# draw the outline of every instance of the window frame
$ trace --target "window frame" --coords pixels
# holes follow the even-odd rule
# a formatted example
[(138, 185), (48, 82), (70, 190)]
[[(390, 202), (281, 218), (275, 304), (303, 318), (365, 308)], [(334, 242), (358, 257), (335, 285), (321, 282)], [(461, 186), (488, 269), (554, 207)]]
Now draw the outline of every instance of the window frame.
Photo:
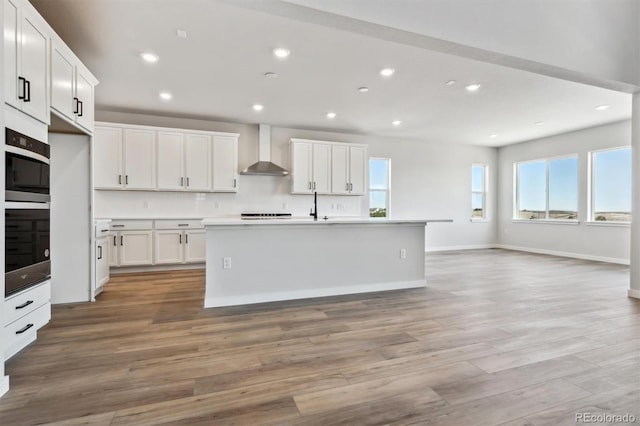
[[(512, 222), (539, 223), (579, 224), (580, 196), (580, 175), (579, 154), (569, 154), (535, 159), (515, 162), (513, 164), (513, 199)], [(576, 180), (576, 194), (578, 198), (576, 208), (576, 219), (561, 219), (549, 217), (550, 175), (550, 162), (556, 160), (568, 159), (569, 158), (575, 158), (578, 166)], [(534, 163), (537, 162), (545, 162), (545, 218), (539, 219), (523, 219), (519, 217), (520, 192), (519, 189), (519, 171), (518, 166), (521, 164)]]
[[(587, 224), (591, 225), (610, 226), (630, 226), (631, 221), (599, 221), (595, 220), (595, 196), (594, 192), (595, 188), (595, 180), (596, 176), (594, 164), (594, 154), (611, 151), (622, 150), (627, 149), (633, 156), (631, 146), (627, 145), (593, 150), (588, 152), (588, 177), (587, 182), (588, 186), (587, 191), (588, 202), (587, 203)], [(633, 214), (630, 210), (629, 215)]]
[[(368, 160), (369, 172), (367, 177), (368, 179), (368, 185), (369, 207), (368, 217), (372, 217), (371, 214), (371, 192), (386, 192), (386, 214), (384, 218), (387, 219), (390, 217), (391, 204), (390, 200), (391, 188), (391, 158), (387, 157), (369, 157)], [(371, 187), (371, 183), (370, 166), (371, 160), (383, 160), (387, 161), (386, 189), (375, 189)]]
[[(489, 167), (487, 164), (477, 163), (473, 163), (471, 166), (471, 219), (470, 217), (471, 222), (488, 222), (489, 218), (487, 210), (488, 182), (488, 171)], [(483, 187), (482, 191), (473, 191), (473, 169), (476, 167), (482, 167), (483, 171)], [(473, 217), (473, 195), (482, 195), (482, 217)]]

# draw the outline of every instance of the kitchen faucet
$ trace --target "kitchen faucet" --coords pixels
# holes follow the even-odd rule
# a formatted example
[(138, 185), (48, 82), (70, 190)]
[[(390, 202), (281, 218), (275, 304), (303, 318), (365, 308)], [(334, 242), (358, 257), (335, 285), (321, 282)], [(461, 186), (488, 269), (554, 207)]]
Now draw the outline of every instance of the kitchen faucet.
[(309, 215), (313, 217), (315, 222), (318, 218), (317, 207), (317, 192), (314, 192), (314, 206), (311, 210)]

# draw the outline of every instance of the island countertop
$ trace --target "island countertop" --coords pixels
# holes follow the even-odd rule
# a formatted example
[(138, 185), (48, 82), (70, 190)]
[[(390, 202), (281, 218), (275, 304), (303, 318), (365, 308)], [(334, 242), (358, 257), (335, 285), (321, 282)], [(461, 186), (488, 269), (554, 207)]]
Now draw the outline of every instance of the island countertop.
[(256, 226), (273, 225), (277, 226), (286, 225), (338, 225), (345, 224), (352, 225), (369, 224), (373, 225), (394, 224), (423, 224), (439, 222), (452, 222), (452, 219), (393, 219), (360, 217), (329, 217), (328, 219), (320, 218), (316, 220), (312, 218), (301, 217), (297, 217), (277, 219), (242, 219), (235, 217), (213, 217), (209, 218), (204, 218), (202, 222), (204, 226)]

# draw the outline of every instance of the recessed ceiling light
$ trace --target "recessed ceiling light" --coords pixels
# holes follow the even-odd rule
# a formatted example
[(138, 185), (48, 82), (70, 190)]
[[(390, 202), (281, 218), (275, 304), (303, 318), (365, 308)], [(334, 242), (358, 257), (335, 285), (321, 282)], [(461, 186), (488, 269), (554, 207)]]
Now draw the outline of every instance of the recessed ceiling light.
[(286, 58), (290, 55), (290, 51), (288, 49), (282, 48), (277, 48), (273, 50), (273, 54), (277, 57), (282, 59)]
[(400, 120), (395, 120), (391, 123), (395, 126), (398, 126), (402, 124), (402, 121)]
[(278, 77), (278, 74), (277, 74), (273, 72), (268, 72), (264, 74), (265, 77), (270, 79), (274, 79)]
[(604, 105), (600, 105), (594, 108), (597, 109), (595, 110), (602, 111), (608, 109), (610, 106), (606, 104), (602, 104)]
[(465, 88), (467, 91), (474, 92), (480, 89), (481, 87), (481, 85), (477, 83), (472, 83), (474, 84), (469, 84), (465, 86)]
[(358, 90), (359, 92), (364, 93), (368, 92), (369, 90), (369, 88), (364, 86), (363, 87), (359, 87)]
[(395, 72), (395, 69), (391, 68), (385, 68), (381, 70), (380, 71), (380, 75), (382, 75), (384, 77), (388, 77), (392, 76)]
[(544, 122), (542, 121), (538, 121), (534, 123), (536, 126), (539, 126), (544, 124)]
[(499, 135), (495, 134), (492, 134), (488, 137), (493, 138), (495, 138)]
[(159, 60), (159, 56), (157, 54), (150, 52), (144, 52), (140, 55), (142, 59), (149, 63), (154, 63), (158, 61)]
[(326, 117), (330, 119), (334, 119), (335, 118), (337, 114), (334, 112), (328, 112), (326, 115)]
[(259, 104), (255, 104), (252, 106), (253, 110), (258, 111), (262, 111), (264, 107), (263, 105)]
[(160, 98), (164, 100), (168, 100), (172, 99), (172, 94), (168, 92), (160, 92), (159, 95)]
[(445, 85), (450, 86), (456, 84), (456, 80), (450, 80), (446, 82)]
[(187, 39), (187, 31), (182, 29), (177, 29), (176, 32), (177, 37), (180, 38)]

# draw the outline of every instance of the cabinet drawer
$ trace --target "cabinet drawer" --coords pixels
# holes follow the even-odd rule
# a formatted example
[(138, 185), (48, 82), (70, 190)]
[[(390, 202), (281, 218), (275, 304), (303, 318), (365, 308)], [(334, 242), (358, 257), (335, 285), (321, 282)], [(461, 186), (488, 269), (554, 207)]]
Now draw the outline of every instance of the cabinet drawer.
[(4, 357), (5, 360), (11, 357), (36, 339), (37, 334), (37, 330), (47, 324), (51, 317), (51, 306), (49, 302), (30, 313), (8, 325), (4, 327), (4, 336), (3, 341), (7, 343), (5, 344)]
[(51, 297), (51, 288), (50, 281), (48, 281), (39, 285), (12, 296), (5, 300), (4, 309), (4, 325), (10, 324), (22, 317), (32, 312), (36, 309), (44, 304), (49, 302)]
[(117, 220), (111, 222), (110, 227), (111, 231), (137, 230), (149, 230), (153, 229), (153, 221), (149, 220)]
[(108, 222), (96, 222), (95, 227), (95, 237), (97, 238), (106, 237), (109, 235), (110, 229), (110, 223)]
[(205, 229), (200, 219), (191, 219), (187, 220), (155, 220), (155, 229), (160, 230), (170, 230), (193, 229)]

